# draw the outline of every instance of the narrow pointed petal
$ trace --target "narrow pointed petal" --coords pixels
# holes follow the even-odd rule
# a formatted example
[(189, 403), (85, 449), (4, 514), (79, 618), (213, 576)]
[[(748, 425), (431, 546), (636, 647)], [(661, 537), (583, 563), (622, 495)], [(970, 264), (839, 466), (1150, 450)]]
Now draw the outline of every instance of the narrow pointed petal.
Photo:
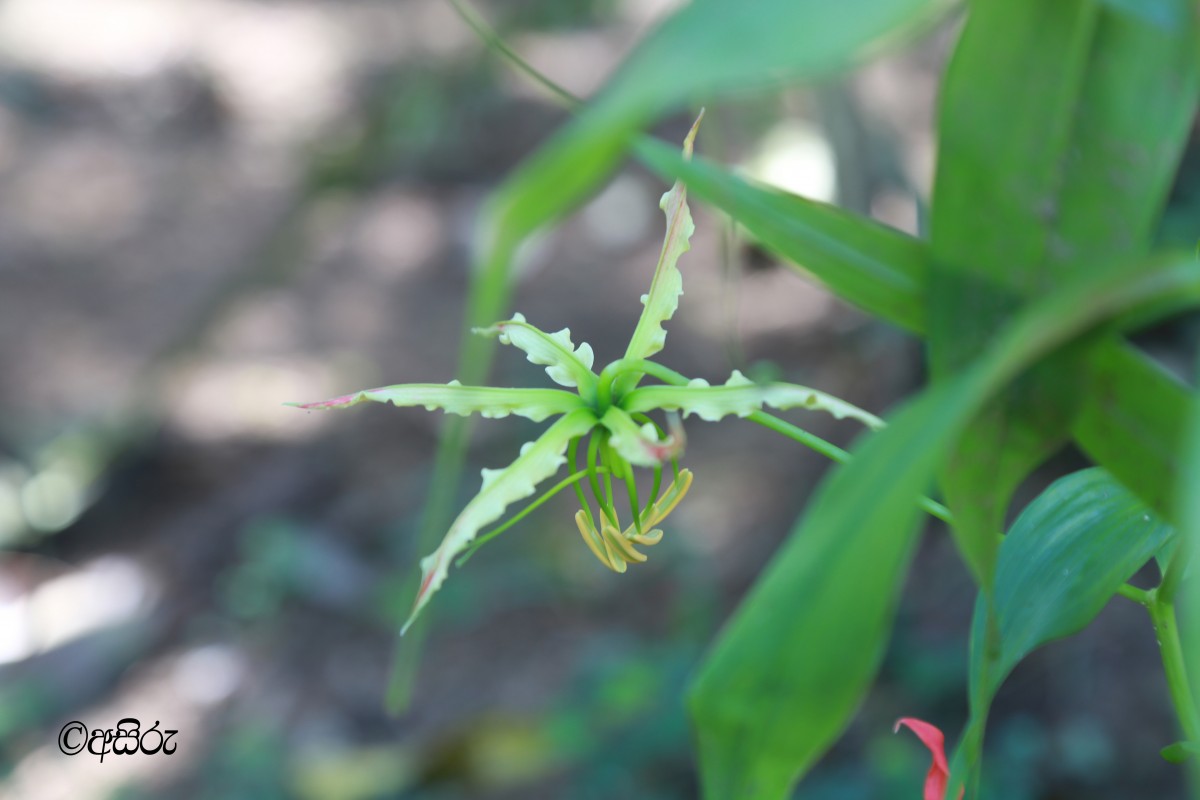
[[(645, 359), (661, 351), (665, 344), (666, 333), (663, 324), (673, 316), (678, 307), (679, 299), (683, 292), (682, 277), (677, 265), (678, 259), (690, 249), (690, 240), (695, 228), (686, 199), (686, 186), (678, 180), (661, 199), (660, 205), (666, 216), (667, 227), (664, 241), (649, 292), (641, 298), (644, 307), (624, 357), (631, 359)], [(690, 159), (694, 141), (703, 113), (700, 114), (685, 139), (683, 149), (684, 156)], [(633, 372), (618, 379), (616, 388), (622, 394), (638, 383), (640, 375)]]
[(577, 387), (587, 392), (595, 385), (596, 376), (591, 370), (594, 360), (594, 355), (590, 344), (582, 343), (576, 348), (570, 339), (570, 330), (565, 328), (555, 333), (547, 333), (528, 323), (519, 312), (510, 320), (504, 321), (487, 328), (475, 328), (472, 332), (485, 336), (496, 336), (502, 344), (512, 345), (526, 353), (529, 362), (546, 367), (546, 372), (554, 382), (567, 387)]
[(609, 408), (599, 421), (611, 434), (609, 442), (619, 456), (631, 464), (648, 467), (656, 466), (676, 456), (682, 449), (683, 441), (678, 435), (671, 435), (665, 440), (659, 440), (657, 430), (650, 424), (640, 426), (623, 410), (615, 406)]
[(318, 402), (287, 404), (306, 410), (321, 410), (347, 408), (365, 402), (390, 403), (398, 407), (423, 407), (427, 410), (441, 409), (445, 412), (464, 416), (474, 413), (490, 418), (499, 418), (513, 414), (539, 422), (553, 415), (564, 414), (582, 407), (583, 403), (578, 395), (554, 389), (505, 388), (464, 386), (455, 381), (445, 384), (404, 384), (365, 390)]
[(589, 409), (578, 409), (560, 419), (536, 440), (523, 446), (519, 457), (505, 469), (485, 475), (485, 485), (456, 518), (437, 549), (421, 561), (422, 581), (410, 616), (402, 630), (402, 634), (409, 628), (421, 610), (445, 580), (450, 562), (470, 544), (480, 529), (503, 516), (508, 505), (532, 495), (539, 483), (554, 475), (566, 460), (564, 454), (570, 441), (594, 427), (596, 419)]
[[(894, 732), (898, 732), (901, 726), (908, 727), (932, 753), (932, 763), (926, 777), (923, 796), (924, 800), (943, 800), (949, 779), (949, 769), (944, 749), (944, 735), (937, 727), (916, 718), (901, 718), (895, 723)], [(960, 799), (964, 793), (960, 791)]]
[(630, 413), (643, 412), (658, 409), (681, 411), (685, 416), (693, 414), (706, 421), (715, 421), (729, 415), (744, 417), (767, 406), (782, 410), (799, 407), (826, 412), (839, 419), (854, 419), (873, 429), (884, 427), (884, 421), (868, 412), (838, 398), (808, 387), (786, 383), (754, 384), (736, 369), (723, 386), (712, 386), (702, 379), (693, 380), (686, 386), (649, 386), (634, 390), (622, 402), (622, 407)]

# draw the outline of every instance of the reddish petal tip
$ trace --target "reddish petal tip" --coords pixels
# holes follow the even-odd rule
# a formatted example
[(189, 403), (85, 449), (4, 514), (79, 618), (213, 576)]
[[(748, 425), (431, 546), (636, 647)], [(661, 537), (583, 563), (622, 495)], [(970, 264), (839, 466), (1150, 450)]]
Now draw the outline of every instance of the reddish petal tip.
[(304, 403), (286, 403), (286, 405), (306, 410), (338, 408), (356, 404), (360, 402), (365, 392), (356, 392), (326, 400)]
[(894, 732), (898, 732), (901, 727), (908, 727), (932, 753), (932, 763), (926, 778), (924, 794), (925, 800), (942, 800), (949, 781), (949, 770), (944, 748), (944, 736), (941, 730), (935, 726), (916, 718), (906, 717), (897, 720), (894, 726)]

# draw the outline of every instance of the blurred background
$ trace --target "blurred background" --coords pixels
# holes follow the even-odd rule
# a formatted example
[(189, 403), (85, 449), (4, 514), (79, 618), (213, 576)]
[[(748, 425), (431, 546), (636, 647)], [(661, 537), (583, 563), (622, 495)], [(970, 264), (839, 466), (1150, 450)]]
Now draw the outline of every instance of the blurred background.
[[(313, 414), (281, 406), (390, 383), (453, 379), (478, 210), (490, 190), (565, 119), (565, 112), (488, 52), (442, 0), (8, 0), (0, 4), (0, 715), (0, 796), (19, 798), (691, 798), (697, 794), (683, 695), (688, 676), (721, 624), (790, 527), (827, 462), (742, 420), (687, 426), (694, 485), (647, 564), (616, 577), (589, 555), (573, 526), (574, 501), (561, 497), (482, 550), (439, 594), (410, 709), (393, 718), (383, 704), (406, 593), (441, 415), (375, 406)], [(988, 784), (1005, 799), (1183, 797), (1179, 771), (1156, 754), (1176, 737), (1151, 629), (1142, 610), (1117, 598), (1086, 633), (1033, 655), (1001, 691), (989, 731)], [(767, 182), (864, 212), (915, 233), (934, 170), (933, 120), (938, 74), (957, 28), (953, 24), (824, 85), (751, 96), (709, 107), (697, 150)], [(736, 235), (723, 218), (696, 208), (698, 233), (682, 263), (686, 293), (660, 360), (690, 376), (723, 381), (732, 368), (818, 387), (882, 414), (920, 383), (923, 363), (916, 342), (844, 305)], [(931, 526), (909, 584), (880, 680), (848, 733), (797, 793), (818, 800), (917, 797), (929, 756), (912, 737), (891, 735), (894, 718), (914, 714), (942, 726), (952, 741), (965, 718), (965, 641), (974, 589), (943, 530)], [(514, 306), (537, 325), (592, 343), (602, 364), (623, 353), (662, 242), (661, 182), (631, 163), (587, 205), (524, 251)], [(497, 0), (478, 7), (532, 64), (575, 93), (588, 96), (673, 3), (669, 0)], [(103, 729), (128, 716), (179, 731), (173, 756), (61, 755), (58, 732), (71, 719)], [(476, 491), (478, 468), (503, 466), (539, 427), (511, 418), (476, 425), (460, 502)], [(1188, 243), (1200, 234), (1196, 146), (1182, 170), (1163, 237)], [(544, 372), (509, 350), (496, 358), (495, 385), (543, 385)], [(1180, 369), (1179, 328), (1167, 326), (1144, 341), (1166, 365)], [(788, 417), (843, 445), (856, 427), (799, 412)], [(1052, 477), (1083, 463), (1066, 453), (1025, 489), (1026, 500)], [(691, 120), (667, 118), (655, 133), (678, 143)]]

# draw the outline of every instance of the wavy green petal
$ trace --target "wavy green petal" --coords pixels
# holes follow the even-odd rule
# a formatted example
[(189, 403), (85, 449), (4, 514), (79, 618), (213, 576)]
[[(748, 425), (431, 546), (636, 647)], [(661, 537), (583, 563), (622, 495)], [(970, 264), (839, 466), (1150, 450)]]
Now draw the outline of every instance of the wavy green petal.
[(539, 483), (554, 475), (566, 461), (564, 453), (571, 440), (582, 435), (594, 427), (596, 420), (590, 409), (578, 408), (553, 424), (538, 439), (523, 446), (519, 457), (503, 470), (484, 470), (481, 490), (462, 510), (435, 551), (421, 561), (422, 580), (412, 611), (401, 632), (406, 632), (430, 598), (442, 586), (453, 559), (466, 548), (482, 528), (503, 516), (508, 506), (533, 494)]
[(455, 380), (447, 384), (404, 384), (360, 391), (323, 401), (307, 403), (287, 403), (292, 406), (308, 410), (319, 410), (345, 408), (367, 401), (392, 404), (398, 407), (423, 407), (427, 410), (440, 409), (447, 413), (465, 416), (479, 412), (484, 418), (501, 418), (513, 414), (539, 422), (553, 415), (563, 414), (582, 407), (583, 403), (578, 395), (553, 389), (504, 388), (463, 386)]
[[(695, 228), (686, 199), (686, 185), (677, 180), (670, 190), (661, 197), (660, 206), (666, 215), (667, 229), (649, 293), (641, 297), (644, 307), (625, 354), (626, 359), (645, 359), (661, 351), (665, 345), (666, 331), (662, 325), (674, 315), (683, 292), (682, 275), (677, 266), (679, 257), (690, 249), (690, 240)], [(691, 157), (695, 135), (703, 115), (702, 111), (685, 139), (683, 149), (685, 158)], [(620, 378), (617, 387), (620, 392), (631, 390), (640, 378), (640, 374), (632, 373)]]
[(744, 417), (767, 406), (782, 410), (798, 407), (824, 411), (839, 419), (848, 418), (857, 420), (874, 429), (883, 427), (884, 423), (880, 418), (843, 400), (811, 388), (787, 383), (754, 384), (736, 369), (723, 386), (712, 386), (702, 379), (693, 380), (686, 386), (651, 386), (634, 390), (623, 399), (621, 406), (630, 413), (645, 412), (657, 409), (682, 411), (684, 415), (694, 414), (706, 421), (715, 421), (729, 415)]
[(600, 424), (610, 432), (609, 444), (614, 448), (619, 456), (631, 464), (647, 467), (657, 466), (674, 457), (680, 452), (684, 443), (679, 433), (674, 433), (665, 440), (659, 440), (656, 428), (650, 423), (640, 426), (621, 408), (614, 406), (608, 409), (600, 420)]
[(473, 333), (489, 337), (496, 336), (502, 344), (513, 345), (526, 353), (528, 360), (532, 363), (546, 367), (546, 372), (554, 382), (567, 387), (578, 387), (582, 390), (588, 390), (595, 385), (596, 377), (591, 368), (594, 361), (594, 355), (590, 344), (582, 343), (576, 348), (571, 341), (569, 329), (565, 328), (555, 333), (547, 333), (528, 323), (522, 314), (516, 313), (513, 319), (498, 323), (490, 327), (473, 329)]

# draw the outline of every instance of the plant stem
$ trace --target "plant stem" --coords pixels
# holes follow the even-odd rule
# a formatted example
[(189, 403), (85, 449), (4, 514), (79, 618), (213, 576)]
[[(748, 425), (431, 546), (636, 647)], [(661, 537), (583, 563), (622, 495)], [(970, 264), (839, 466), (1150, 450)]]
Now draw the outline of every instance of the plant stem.
[(1174, 605), (1169, 599), (1158, 596), (1158, 589), (1148, 593), (1151, 601), (1148, 607), (1155, 631), (1163, 662), (1164, 670), (1171, 698), (1182, 731), (1188, 742), (1200, 742), (1200, 721), (1191, 687), (1188, 681)]
[(1159, 602), (1166, 604), (1173, 605), (1178, 589), (1190, 559), (1185, 538), (1177, 548), (1167, 564), (1155, 595)]
[(475, 9), (461, 0), (449, 0), (450, 4), (463, 20), (480, 38), (484, 43), (493, 48), (516, 68), (545, 90), (554, 98), (569, 109), (575, 110), (583, 103), (581, 99), (573, 95), (534, 68), (509, 46), (505, 41)]
[(1155, 601), (1151, 592), (1134, 586), (1130, 584), (1126, 583), (1118, 587), (1117, 594), (1141, 605), (1149, 609), (1150, 605)]
[[(851, 460), (851, 454), (843, 449), (801, 428), (762, 411), (757, 411), (750, 414), (747, 419), (794, 440), (825, 456), (838, 463), (845, 464)], [(949, 524), (953, 523), (952, 514), (946, 506), (922, 495), (918, 501), (918, 505), (929, 514)]]
[[(794, 440), (825, 456), (838, 463), (844, 464), (851, 460), (851, 454), (843, 449), (805, 430), (765, 412), (759, 411), (749, 415), (747, 419)], [(922, 495), (918, 500), (918, 505), (927, 513), (950, 525), (954, 524), (952, 512), (945, 505)], [(1117, 589), (1117, 594), (1148, 608), (1153, 601), (1151, 593), (1125, 582)], [(1179, 571), (1168, 570), (1168, 576)], [(1162, 584), (1169, 585), (1165, 578)]]
[[(480, 535), (471, 543), (469, 547), (455, 562), (455, 567), (462, 567), (473, 554), (482, 546), (520, 521), (568, 486), (578, 486), (579, 482), (590, 473), (585, 469), (573, 473), (548, 490), (515, 515), (496, 528), (484, 534)], [(607, 472), (606, 468), (600, 466), (594, 471), (603, 473)]]

